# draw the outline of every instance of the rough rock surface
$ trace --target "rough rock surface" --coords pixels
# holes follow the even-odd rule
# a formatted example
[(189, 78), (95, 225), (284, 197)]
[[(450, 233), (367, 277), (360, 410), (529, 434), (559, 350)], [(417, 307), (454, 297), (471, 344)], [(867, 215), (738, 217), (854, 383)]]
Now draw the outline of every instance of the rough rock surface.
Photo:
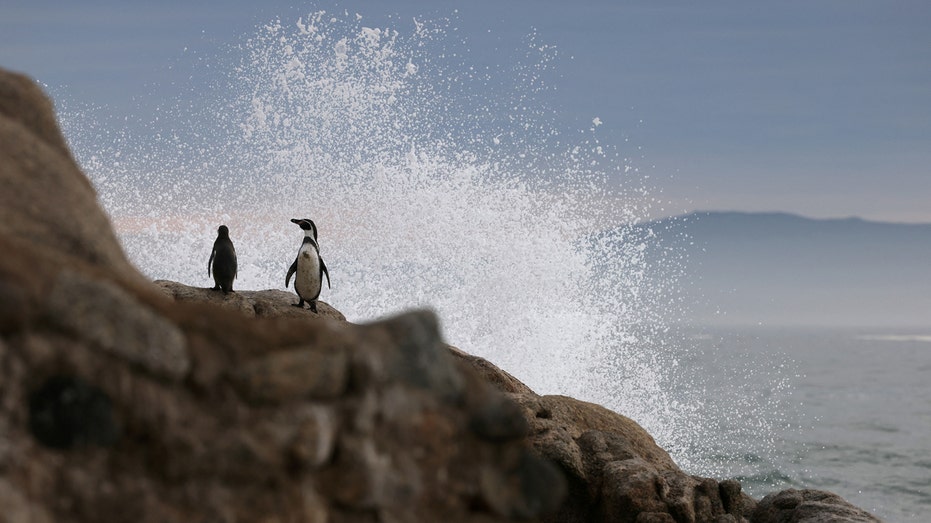
[(753, 514), (753, 523), (823, 523), (836, 522), (859, 523), (875, 523), (879, 520), (867, 512), (852, 505), (833, 493), (817, 490), (801, 490), (789, 489), (784, 491), (768, 495), (761, 500)]
[(163, 280), (155, 280), (155, 284), (176, 301), (185, 302), (211, 303), (230, 310), (234, 310), (251, 317), (298, 318), (319, 317), (345, 321), (343, 314), (325, 302), (317, 301), (318, 312), (314, 313), (308, 307), (300, 308), (292, 306), (299, 300), (295, 293), (281, 290), (237, 291), (226, 294), (211, 288), (201, 288), (188, 286), (180, 283)]
[(485, 360), (462, 354), (461, 360), (476, 367), (485, 378), (521, 406), (528, 425), (528, 439), (539, 454), (558, 464), (568, 481), (570, 494), (557, 512), (544, 517), (543, 521), (560, 522), (732, 522), (749, 521), (757, 502), (741, 491), (739, 482), (732, 480), (720, 481), (685, 474), (642, 427), (632, 420), (594, 404), (563, 396), (541, 396), (526, 390), (514, 390), (510, 375), (501, 371), (501, 376), (493, 377), (495, 367)]
[(143, 277), (126, 261), (105, 213), (97, 203), (94, 188), (75, 164), (55, 120), (51, 101), (37, 88), (35, 82), (23, 76), (0, 71), (0, 176), (4, 182), (0, 194), (0, 231), (13, 246), (26, 241), (33, 250), (44, 249), (47, 253), (64, 252), (75, 258), (123, 278), (131, 278), (141, 281)]
[(229, 295), (169, 282), (150, 283), (126, 260), (90, 183), (76, 167), (56, 126), (50, 103), (31, 80), (0, 70), (0, 282), (0, 522), (342, 522), (411, 521), (490, 522), (515, 520), (655, 522), (800, 521), (871, 521), (866, 514), (826, 496), (788, 491), (758, 504), (741, 492), (739, 483), (689, 476), (634, 421), (592, 404), (563, 397), (540, 396), (491, 363), (446, 346), (431, 312), (412, 312), (370, 325), (351, 325), (336, 310), (321, 303), (320, 315), (291, 307), (295, 295), (282, 291), (239, 291)]

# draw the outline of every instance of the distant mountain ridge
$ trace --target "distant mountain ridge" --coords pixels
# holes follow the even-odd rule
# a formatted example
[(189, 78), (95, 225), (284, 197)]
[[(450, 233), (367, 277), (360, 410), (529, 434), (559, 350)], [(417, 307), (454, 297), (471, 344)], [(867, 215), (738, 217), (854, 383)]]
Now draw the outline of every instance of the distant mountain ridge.
[(878, 327), (931, 326), (931, 224), (909, 224), (867, 221), (859, 218), (813, 219), (787, 213), (697, 212), (641, 224), (637, 227), (647, 236), (656, 235), (650, 250), (658, 259), (658, 270), (662, 270), (663, 260), (676, 260), (681, 287), (693, 309), (688, 319), (699, 323), (724, 324), (817, 325)]
[(845, 232), (861, 234), (931, 234), (931, 223), (901, 223), (866, 220), (858, 217), (834, 218), (810, 218), (795, 214), (783, 212), (702, 211), (701, 211), (697, 211), (688, 214), (647, 222), (646, 225), (654, 224), (689, 223), (710, 230), (753, 231), (766, 234), (781, 233), (804, 234)]

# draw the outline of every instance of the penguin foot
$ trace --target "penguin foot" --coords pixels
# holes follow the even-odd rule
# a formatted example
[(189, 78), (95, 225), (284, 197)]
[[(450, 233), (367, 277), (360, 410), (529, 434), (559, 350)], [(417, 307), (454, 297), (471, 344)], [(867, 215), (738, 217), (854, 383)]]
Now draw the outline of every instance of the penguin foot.
[(310, 310), (315, 313), (319, 312), (317, 311), (316, 302), (310, 302)]
[(292, 306), (301, 308), (302, 310), (303, 308), (303, 304), (299, 303), (295, 304), (291, 304)]

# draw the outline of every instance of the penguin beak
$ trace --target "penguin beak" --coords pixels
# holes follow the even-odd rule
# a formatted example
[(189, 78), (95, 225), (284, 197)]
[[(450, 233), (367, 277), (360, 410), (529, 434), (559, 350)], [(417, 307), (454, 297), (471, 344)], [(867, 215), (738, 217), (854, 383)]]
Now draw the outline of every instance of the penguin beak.
[(295, 224), (300, 224), (302, 220), (298, 219), (291, 219), (290, 221)]

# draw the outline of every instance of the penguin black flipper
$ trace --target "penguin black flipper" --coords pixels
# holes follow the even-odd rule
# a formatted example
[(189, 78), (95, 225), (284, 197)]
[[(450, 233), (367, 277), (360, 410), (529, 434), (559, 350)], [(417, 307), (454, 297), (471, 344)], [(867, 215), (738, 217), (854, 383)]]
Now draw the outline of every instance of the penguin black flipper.
[(332, 289), (331, 288), (330, 279), (327, 268), (322, 257), (320, 259), (319, 257), (321, 269), (321, 273), (326, 276), (328, 284), (328, 288)]
[[(215, 258), (216, 252), (216, 247), (212, 251), (210, 256), (208, 260), (208, 277), (213, 276), (213, 269), (212, 265)], [(221, 290), (219, 283), (215, 283), (213, 290)]]
[(216, 248), (214, 247), (208, 260), (208, 277), (213, 275), (212, 274), (212, 265), (216, 255)]
[(286, 283), (285, 287), (287, 288), (289, 286), (290, 278), (294, 275), (297, 270), (297, 257), (294, 262), (290, 266), (286, 276)]

